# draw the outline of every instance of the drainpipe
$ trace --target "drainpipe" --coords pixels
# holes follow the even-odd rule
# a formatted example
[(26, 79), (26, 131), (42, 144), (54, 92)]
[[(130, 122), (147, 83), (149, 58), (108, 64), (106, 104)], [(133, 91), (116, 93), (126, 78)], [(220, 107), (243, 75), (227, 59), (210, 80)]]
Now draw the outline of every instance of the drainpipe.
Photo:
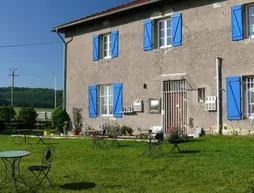
[(216, 74), (217, 80), (216, 78), (217, 82), (217, 130), (219, 135), (222, 135), (222, 86), (221, 71), (221, 67), (222, 59), (218, 57), (216, 57)]
[(67, 70), (67, 44), (72, 41), (72, 39), (67, 42), (65, 40), (59, 33), (56, 29), (57, 36), (58, 35), (63, 42), (63, 54), (64, 52), (63, 57), (63, 88), (62, 103), (62, 109), (65, 110), (66, 110), (66, 86)]

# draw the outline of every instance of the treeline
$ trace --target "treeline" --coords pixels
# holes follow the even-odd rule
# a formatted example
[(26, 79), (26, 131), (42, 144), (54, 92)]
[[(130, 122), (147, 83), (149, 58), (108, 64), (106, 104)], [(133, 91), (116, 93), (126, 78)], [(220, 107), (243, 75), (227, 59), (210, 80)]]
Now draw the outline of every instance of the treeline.
[[(55, 100), (55, 93), (54, 89), (40, 88), (31, 88), (19, 87), (15, 87), (14, 90), (14, 106), (17, 107), (27, 106), (31, 106), (35, 108), (54, 108)], [(4, 105), (8, 105), (11, 104), (11, 87), (0, 87), (0, 106)], [(57, 90), (56, 96), (57, 100), (57, 106), (62, 104), (62, 90)]]

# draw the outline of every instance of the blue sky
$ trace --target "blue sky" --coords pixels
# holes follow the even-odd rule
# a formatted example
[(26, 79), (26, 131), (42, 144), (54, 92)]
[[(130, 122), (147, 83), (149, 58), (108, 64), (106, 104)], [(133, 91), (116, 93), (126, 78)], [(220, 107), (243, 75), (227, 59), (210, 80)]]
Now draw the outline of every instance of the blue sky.
[[(11, 86), (11, 77), (8, 77), (9, 73), (9, 68), (16, 68), (18, 69), (17, 73), (19, 76), (15, 78), (15, 86), (22, 87), (54, 88), (54, 77), (57, 76), (57, 89), (62, 89), (62, 79), (63, 47), (59, 37), (55, 33), (51, 32), (52, 27), (103, 10), (128, 2), (133, 0), (21, 0), (0, 0), (0, 21), (1, 25), (0, 36), (0, 87)], [(59, 41), (59, 43), (44, 45), (17, 47), (2, 47), (8, 45), (18, 45), (45, 42), (56, 42)]]

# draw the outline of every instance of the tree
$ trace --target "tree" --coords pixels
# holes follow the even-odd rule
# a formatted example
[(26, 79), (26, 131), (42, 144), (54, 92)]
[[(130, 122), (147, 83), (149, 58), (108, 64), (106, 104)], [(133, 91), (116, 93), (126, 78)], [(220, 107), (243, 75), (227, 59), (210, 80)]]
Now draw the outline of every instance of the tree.
[(51, 123), (54, 128), (56, 128), (61, 132), (63, 132), (63, 128), (66, 121), (69, 121), (69, 117), (66, 111), (64, 110), (62, 110), (61, 106), (59, 106), (52, 112), (51, 119)]
[(23, 121), (24, 124), (33, 125), (37, 122), (36, 121), (38, 115), (33, 107), (22, 107), (22, 108), (19, 112), (19, 118), (22, 122)]
[(12, 121), (11, 120), (15, 117), (16, 113), (13, 107), (11, 106), (4, 106), (0, 107), (0, 119), (1, 121), (8, 122), (8, 123)]

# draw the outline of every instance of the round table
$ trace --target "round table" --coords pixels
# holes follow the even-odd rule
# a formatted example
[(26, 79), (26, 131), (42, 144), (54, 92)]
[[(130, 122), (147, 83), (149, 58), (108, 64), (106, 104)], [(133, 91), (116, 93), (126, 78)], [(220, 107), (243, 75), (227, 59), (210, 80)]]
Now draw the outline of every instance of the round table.
[[(8, 151), (0, 152), (0, 158), (3, 162), (5, 166), (5, 176), (4, 180), (0, 183), (0, 186), (2, 186), (8, 183), (8, 182), (12, 182), (14, 185), (14, 189), (16, 193), (17, 191), (17, 182), (27, 185), (23, 178), (20, 175), (20, 160), (24, 157), (29, 155), (31, 153), (27, 151), (17, 150), (13, 150), (15, 151)], [(11, 178), (9, 181), (7, 178), (8, 164), (10, 164), (11, 168)], [(3, 183), (6, 181), (7, 181), (5, 184)]]

